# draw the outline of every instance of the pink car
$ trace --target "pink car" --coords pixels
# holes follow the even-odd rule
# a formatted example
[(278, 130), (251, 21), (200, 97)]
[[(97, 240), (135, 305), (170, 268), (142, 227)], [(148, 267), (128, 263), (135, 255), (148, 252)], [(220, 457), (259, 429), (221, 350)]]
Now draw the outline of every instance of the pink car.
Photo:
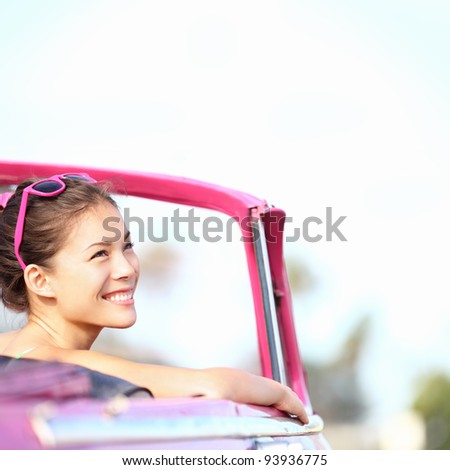
[(196, 180), (150, 173), (49, 164), (22, 163), (3, 161), (0, 165), (0, 185), (13, 185), (30, 176), (45, 177), (52, 174), (87, 172), (97, 180), (120, 180), (122, 189), (127, 195), (215, 210), (235, 219), (240, 225), (251, 285), (260, 363), (262, 374), (288, 385), (301, 397), (310, 416), (310, 423), (305, 425), (275, 409), (235, 403), (226, 400), (188, 399), (154, 399), (143, 392), (118, 379), (100, 374), (78, 366), (25, 359), (14, 361), (5, 357), (0, 358), (0, 449), (281, 449), (328, 449), (329, 445), (323, 434), (323, 421), (314, 411), (310, 398), (294, 326), (291, 296), (284, 262), (283, 245), (284, 212), (249, 194)]

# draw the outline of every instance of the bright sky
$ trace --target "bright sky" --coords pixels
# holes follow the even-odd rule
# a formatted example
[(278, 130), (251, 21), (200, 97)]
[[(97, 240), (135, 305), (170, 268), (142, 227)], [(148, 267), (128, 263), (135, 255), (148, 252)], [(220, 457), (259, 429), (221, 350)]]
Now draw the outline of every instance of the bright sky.
[(304, 263), (314, 273), (316, 289), (296, 299), (302, 353), (310, 359), (329, 360), (358, 319), (366, 313), (373, 317), (374, 330), (363, 359), (368, 364), (363, 375), (365, 387), (379, 389), (380, 404), (401, 407), (410, 397), (409, 379), (429, 368), (449, 367), (450, 305), (448, 293), (449, 187), (449, 82), (450, 4), (446, 0), (312, 1), (154, 1), (148, 0), (0, 1), (0, 158), (28, 161), (52, 161), (143, 170), (187, 176), (229, 186), (263, 197), (285, 210), (299, 224), (307, 216), (325, 217), (325, 207), (332, 207), (336, 217), (347, 216), (341, 228), (349, 242), (290, 243), (286, 253)]

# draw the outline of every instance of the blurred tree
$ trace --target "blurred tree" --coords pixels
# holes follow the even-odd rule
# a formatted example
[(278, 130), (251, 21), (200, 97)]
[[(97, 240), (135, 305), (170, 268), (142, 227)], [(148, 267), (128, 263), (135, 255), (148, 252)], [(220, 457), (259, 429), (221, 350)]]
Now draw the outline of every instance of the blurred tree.
[[(369, 316), (363, 316), (350, 334), (333, 361), (325, 364), (319, 364), (305, 361), (305, 366), (308, 376), (308, 384), (315, 408), (326, 422), (355, 422), (359, 420), (366, 409), (366, 405), (363, 392), (360, 386), (358, 376), (358, 365), (362, 350), (371, 326)], [(286, 265), (290, 285), (293, 296), (300, 296), (318, 287), (319, 280), (312, 273), (307, 264), (293, 257), (286, 257)]]
[(285, 259), (287, 273), (291, 290), (293, 295), (300, 294), (309, 291), (313, 289), (315, 285), (315, 280), (311, 272), (307, 266), (303, 263), (295, 259), (291, 258), (287, 258)]
[(421, 415), (425, 421), (426, 431), (426, 448), (432, 450), (450, 450), (450, 444), (450, 379), (448, 375), (444, 373), (434, 373), (421, 378), (419, 383), (417, 395), (412, 408)]
[(176, 275), (181, 259), (178, 252), (172, 247), (165, 242), (160, 244), (148, 244), (139, 255), (141, 271), (141, 284), (144, 284), (146, 289), (152, 288), (159, 289), (169, 289), (176, 286), (178, 281)]
[(366, 403), (358, 379), (358, 364), (362, 347), (365, 342), (370, 326), (370, 318), (364, 317), (360, 322), (344, 344), (338, 357), (330, 363), (321, 365), (306, 363), (305, 367), (308, 372), (308, 382), (311, 394), (314, 399), (314, 406), (322, 417), (328, 422), (357, 422), (366, 410)]

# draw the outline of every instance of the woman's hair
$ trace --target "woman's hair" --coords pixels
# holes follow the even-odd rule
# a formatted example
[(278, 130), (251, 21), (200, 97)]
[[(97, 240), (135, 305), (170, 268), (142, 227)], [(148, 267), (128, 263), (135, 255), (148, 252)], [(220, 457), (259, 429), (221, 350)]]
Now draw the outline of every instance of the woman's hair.
[[(107, 202), (117, 208), (116, 202), (112, 198), (106, 185), (65, 178), (66, 189), (58, 195), (50, 197), (45, 197), (29, 194), (26, 212), (23, 236), (20, 248), (20, 254), (26, 265), (33, 263), (51, 269), (53, 256), (61, 249), (73, 225), (77, 223), (79, 217), (89, 210)], [(14, 248), (15, 231), (23, 190), (28, 186), (39, 179), (33, 178), (25, 181), (19, 185), (0, 215), (0, 284), (2, 301), (6, 307), (17, 312), (29, 312), (29, 301), (22, 269), (15, 255)]]

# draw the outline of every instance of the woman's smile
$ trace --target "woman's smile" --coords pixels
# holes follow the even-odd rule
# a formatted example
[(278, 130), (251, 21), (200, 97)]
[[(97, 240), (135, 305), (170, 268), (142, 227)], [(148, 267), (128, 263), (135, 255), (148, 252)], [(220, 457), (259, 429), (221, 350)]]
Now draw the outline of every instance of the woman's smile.
[(129, 290), (123, 291), (117, 291), (104, 295), (103, 298), (104, 299), (109, 302), (116, 304), (123, 305), (130, 305), (134, 303), (133, 292), (133, 290)]

